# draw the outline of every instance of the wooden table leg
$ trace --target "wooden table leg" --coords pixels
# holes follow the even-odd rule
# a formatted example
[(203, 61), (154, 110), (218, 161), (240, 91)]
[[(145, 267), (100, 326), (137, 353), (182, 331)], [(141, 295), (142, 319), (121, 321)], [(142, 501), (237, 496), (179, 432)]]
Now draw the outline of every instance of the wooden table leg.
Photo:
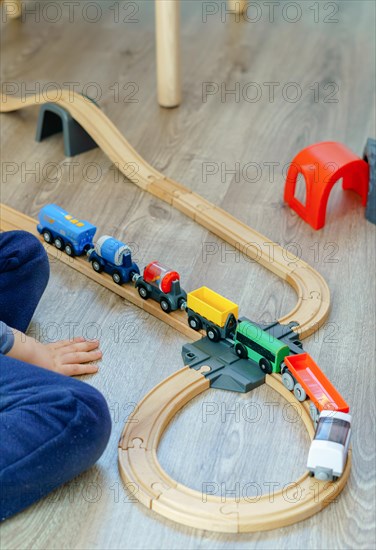
[(161, 106), (169, 108), (178, 106), (181, 101), (180, 50), (180, 0), (156, 0), (156, 38), (157, 62), (158, 101)]

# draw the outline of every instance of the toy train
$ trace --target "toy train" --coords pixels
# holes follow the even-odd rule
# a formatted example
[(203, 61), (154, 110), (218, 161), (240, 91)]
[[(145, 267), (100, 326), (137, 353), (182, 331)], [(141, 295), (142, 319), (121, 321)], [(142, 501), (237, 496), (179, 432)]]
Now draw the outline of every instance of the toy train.
[(283, 383), (288, 390), (293, 391), (299, 401), (310, 399), (310, 413), (317, 430), (310, 448), (307, 465), (310, 474), (321, 480), (335, 479), (342, 474), (345, 466), (351, 431), (351, 417), (348, 413), (349, 407), (338, 392), (307, 353), (300, 353), (301, 345), (297, 336), (297, 345), (294, 350), (284, 341), (275, 337), (248, 319), (239, 319), (238, 305), (204, 286), (187, 294), (181, 287), (179, 273), (155, 261), (148, 264), (141, 275), (138, 265), (133, 262), (130, 248), (124, 243), (108, 235), (100, 236), (94, 245), (93, 241), (97, 228), (86, 221), (78, 220), (56, 205), (51, 204), (41, 208), (37, 229), (47, 243), (53, 244), (70, 256), (80, 256), (86, 254), (94, 271), (108, 273), (117, 285), (133, 282), (142, 299), (150, 298), (158, 302), (162, 310), (167, 313), (180, 309), (186, 310), (189, 326), (196, 331), (205, 330), (208, 338), (215, 343), (226, 338), (232, 343), (234, 352), (240, 358), (256, 362), (265, 374), (281, 373)]
[(161, 309), (167, 313), (171, 311), (184, 308), (187, 296), (185, 291), (180, 288), (180, 275), (176, 272), (164, 266), (156, 261), (148, 264), (144, 269), (143, 276), (137, 276), (133, 278), (137, 289), (141, 298), (146, 299), (150, 297), (160, 303)]
[(326, 481), (337, 480), (342, 474), (345, 467), (349, 447), (351, 432), (351, 415), (340, 412), (334, 412), (330, 410), (325, 410), (320, 413), (314, 438), (311, 444), (307, 461), (307, 468), (311, 476), (315, 476), (319, 480)]
[(145, 267), (142, 277), (137, 264), (133, 262), (130, 248), (124, 243), (108, 235), (99, 237), (94, 245), (93, 241), (97, 228), (93, 225), (86, 221), (80, 220), (74, 217), (60, 207), (50, 203), (41, 209), (38, 216), (39, 223), (37, 229), (47, 243), (54, 244), (57, 249), (62, 250), (70, 256), (79, 256), (86, 254), (94, 270), (99, 273), (104, 272), (112, 276), (115, 283), (120, 285), (130, 282), (134, 282), (142, 299), (151, 298), (159, 302), (160, 306), (166, 313), (184, 307), (187, 295), (180, 287), (180, 277), (178, 273), (156, 261), (150, 263)]
[(139, 267), (132, 261), (131, 250), (127, 245), (117, 240), (110, 236), (105, 235), (99, 238), (93, 247), (87, 250), (88, 259), (95, 271), (99, 273), (103, 271), (111, 275), (116, 284), (123, 284), (131, 281), (136, 274), (139, 274)]
[[(310, 474), (321, 480), (332, 480), (341, 476), (345, 467), (351, 431), (351, 418), (348, 405), (310, 356), (306, 353), (296, 353), (284, 342), (247, 319), (238, 319), (238, 305), (225, 298), (205, 286), (187, 294), (188, 325), (195, 330), (205, 329), (209, 339), (214, 341), (226, 338), (232, 339), (235, 353), (241, 358), (255, 361), (265, 374), (282, 373), (282, 382), (288, 390), (292, 391), (299, 401), (310, 399), (310, 415), (316, 427), (316, 432), (310, 448), (307, 465)], [(296, 347), (300, 351), (301, 345), (298, 339)]]
[(41, 209), (38, 216), (39, 223), (37, 229), (47, 243), (54, 244), (57, 249), (65, 251), (69, 256), (81, 255), (87, 252), (93, 245), (93, 239), (97, 229), (96, 227), (88, 222), (77, 219), (61, 208), (53, 204), (49, 204)]

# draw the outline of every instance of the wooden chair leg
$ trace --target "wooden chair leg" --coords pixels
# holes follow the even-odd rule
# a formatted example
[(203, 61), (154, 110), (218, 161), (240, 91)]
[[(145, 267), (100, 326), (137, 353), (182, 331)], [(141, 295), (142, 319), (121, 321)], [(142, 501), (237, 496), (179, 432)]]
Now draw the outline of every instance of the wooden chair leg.
[(21, 0), (3, 0), (2, 2), (3, 6), (3, 10), (4, 8), (8, 17), (13, 19), (18, 18), (21, 16), (22, 12)]
[(243, 14), (247, 4), (247, 0), (227, 0), (228, 4), (228, 9), (237, 13)]
[(170, 108), (178, 106), (181, 101), (181, 84), (180, 51), (180, 0), (156, 0), (156, 39), (157, 61), (158, 101), (161, 106)]

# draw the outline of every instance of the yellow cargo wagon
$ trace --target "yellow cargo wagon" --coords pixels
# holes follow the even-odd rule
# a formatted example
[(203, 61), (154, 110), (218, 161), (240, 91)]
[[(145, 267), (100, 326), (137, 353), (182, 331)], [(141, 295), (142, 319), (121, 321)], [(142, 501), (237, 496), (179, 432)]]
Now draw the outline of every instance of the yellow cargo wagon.
[(236, 329), (238, 314), (238, 305), (210, 289), (204, 286), (187, 294), (187, 304), (188, 322), (189, 326), (195, 330), (205, 329), (210, 340), (217, 341), (222, 338), (226, 338)]

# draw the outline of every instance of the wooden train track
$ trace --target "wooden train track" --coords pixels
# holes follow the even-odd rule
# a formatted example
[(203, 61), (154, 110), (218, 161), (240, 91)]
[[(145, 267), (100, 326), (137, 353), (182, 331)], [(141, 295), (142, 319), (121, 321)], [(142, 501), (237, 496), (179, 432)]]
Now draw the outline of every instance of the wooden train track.
[[(268, 493), (255, 501), (243, 496), (237, 499), (208, 496), (203, 492), (193, 490), (172, 479), (162, 468), (157, 457), (157, 448), (161, 437), (171, 418), (191, 399), (209, 388), (209, 380), (202, 374), (211, 367), (202, 367), (199, 372), (186, 367), (176, 372), (152, 389), (141, 401), (125, 426), (119, 444), (119, 466), (122, 479), (137, 499), (150, 509), (174, 521), (193, 527), (208, 530), (224, 532), (251, 532), (279, 528), (307, 518), (321, 510), (337, 497), (346, 484), (351, 469), (351, 450), (349, 454), (346, 467), (340, 479), (335, 482), (323, 482), (313, 479), (306, 473), (297, 480), (270, 496)], [(311, 439), (315, 431), (309, 415), (308, 403), (301, 404), (282, 384), (280, 375), (266, 375), (266, 383), (291, 403), (299, 413)]]
[[(144, 190), (166, 202), (187, 215), (225, 241), (239, 249), (254, 261), (258, 262), (291, 285), (297, 293), (298, 301), (293, 310), (278, 321), (283, 325), (295, 320), (298, 324), (295, 330), (304, 338), (311, 334), (323, 324), (329, 312), (330, 302), (330, 294), (328, 286), (322, 276), (305, 262), (299, 258), (287, 257), (282, 248), (210, 202), (171, 179), (164, 176), (147, 163), (133, 148), (109, 119), (93, 102), (82, 96), (67, 90), (61, 90), (61, 94), (54, 102), (69, 111), (73, 118), (84, 128), (113, 163), (134, 183)], [(41, 95), (29, 96), (25, 99), (1, 95), (0, 112), (11, 112), (33, 105), (40, 105), (50, 101)], [(270, 250), (274, 250), (273, 258), (270, 258)]]
[[(272, 501), (267, 494), (254, 504), (243, 498), (238, 500), (207, 496), (182, 485), (170, 478), (160, 465), (157, 458), (157, 447), (163, 432), (174, 415), (191, 399), (209, 388), (209, 381), (203, 374), (211, 367), (203, 367), (198, 371), (185, 367), (163, 381), (147, 394), (140, 403), (125, 427), (119, 443), (119, 468), (124, 481), (136, 487), (138, 499), (149, 508), (170, 519), (193, 527), (224, 532), (245, 532), (263, 530), (289, 525), (312, 515), (330, 503), (345, 486), (351, 467), (351, 452), (344, 473), (336, 483), (313, 482), (306, 473), (294, 483), (299, 498), (289, 498), (281, 491), (275, 494)], [(125, 175), (139, 187), (175, 207), (230, 244), (239, 248), (253, 260), (261, 264), (291, 285), (297, 293), (297, 304), (290, 313), (278, 320), (282, 325), (295, 320), (301, 338), (305, 338), (320, 327), (328, 315), (330, 303), (329, 289), (323, 278), (305, 262), (297, 258), (286, 258), (283, 249), (221, 209), (155, 170), (137, 153), (100, 109), (85, 97), (62, 90), (61, 96), (54, 102), (67, 109)], [(120, 286), (115, 284), (110, 277), (95, 272), (84, 258), (70, 258), (53, 247), (47, 246), (48, 253), (172, 326), (188, 337), (194, 338), (198, 335), (189, 328), (183, 312), (164, 313), (155, 302), (142, 300), (131, 285)], [(24, 229), (38, 236), (35, 220), (1, 204), (0, 230)], [(297, 407), (311, 439), (314, 431), (309, 415), (307, 403), (301, 404), (282, 384), (279, 375), (266, 375), (266, 383)], [(29, 97), (25, 100), (1, 96), (0, 112), (8, 112), (48, 101), (40, 96)], [(137, 164), (137, 173), (128, 171), (126, 167)], [(275, 251), (272, 262), (269, 255), (271, 248)]]

